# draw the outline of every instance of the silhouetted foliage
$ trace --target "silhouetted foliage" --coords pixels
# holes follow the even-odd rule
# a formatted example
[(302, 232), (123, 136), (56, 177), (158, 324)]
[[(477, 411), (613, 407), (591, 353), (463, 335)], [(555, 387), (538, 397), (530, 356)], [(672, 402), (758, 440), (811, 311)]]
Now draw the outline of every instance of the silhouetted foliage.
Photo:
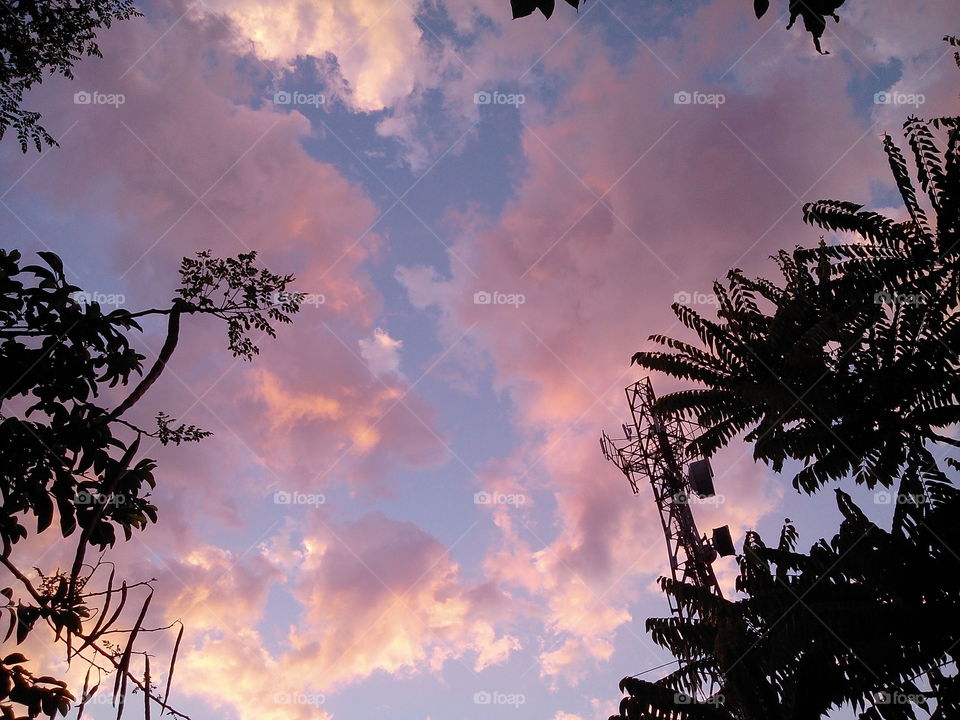
[[(630, 694), (621, 705), (622, 718), (649, 718), (652, 708), (679, 710), (678, 718), (721, 718), (742, 720), (819, 718), (847, 703), (866, 720), (914, 718), (919, 707), (935, 718), (951, 718), (960, 713), (960, 686), (955, 675), (944, 675), (944, 668), (956, 662), (960, 631), (955, 620), (960, 604), (960, 567), (954, 549), (960, 547), (960, 526), (956, 522), (960, 493), (935, 471), (920, 483), (921, 492), (900, 492), (893, 528), (888, 532), (868, 520), (847, 494), (837, 489), (837, 503), (845, 519), (832, 541), (821, 540), (805, 555), (794, 551), (795, 529), (787, 522), (777, 547), (767, 547), (755, 532), (747, 534), (736, 587), (748, 597), (735, 601), (718, 598), (707, 590), (662, 578), (663, 589), (696, 611), (694, 619), (660, 618), (646, 621), (653, 640), (686, 661), (681, 669), (654, 684), (628, 677), (623, 688)], [(704, 701), (691, 700), (709, 687), (712, 691)]]
[(767, 547), (756, 533), (747, 534), (736, 586), (745, 599), (727, 600), (693, 586), (662, 579), (663, 589), (695, 613), (694, 619), (650, 619), (646, 625), (654, 640), (682, 661), (680, 669), (655, 684), (627, 677), (620, 716), (627, 718), (816, 719), (847, 703), (866, 720), (914, 719), (919, 710), (938, 720), (960, 716), (960, 693), (955, 666), (960, 639), (960, 495), (955, 482), (960, 463), (939, 451), (960, 446), (945, 430), (960, 423), (960, 118), (910, 119), (903, 125), (915, 166), (916, 186), (903, 153), (888, 135), (882, 143), (909, 219), (897, 222), (854, 203), (826, 200), (805, 205), (804, 221), (828, 230), (854, 234), (853, 241), (777, 254), (782, 280), (750, 279), (736, 268), (713, 287), (720, 304), (715, 322), (678, 303), (672, 307), (683, 324), (698, 335), (699, 345), (657, 335), (650, 338), (667, 350), (637, 352), (633, 362), (703, 386), (660, 397), (657, 410), (696, 419), (704, 430), (691, 441), (691, 453), (709, 455), (741, 435), (754, 446), (754, 457), (780, 471), (787, 460), (804, 464), (792, 483), (811, 494), (830, 482), (850, 479), (876, 489), (895, 510), (889, 532), (872, 523), (845, 492), (835, 491), (843, 521), (836, 536), (813, 546), (808, 554), (795, 552), (796, 532), (788, 520), (776, 548)]
[[(841, 21), (836, 12), (847, 0), (787, 0), (790, 18), (786, 29), (791, 29), (798, 18), (802, 18), (806, 30), (811, 33), (817, 51), (821, 54), (830, 54), (822, 49), (820, 39), (826, 29), (826, 19), (831, 18), (836, 22)], [(546, 18), (550, 18), (555, 8), (555, 0), (511, 0), (511, 7), (514, 19), (528, 16), (539, 10)], [(770, 5), (769, 0), (753, 0), (754, 13), (758, 19), (765, 15)], [(564, 0), (578, 11), (581, 5), (585, 5), (590, 0)]]
[(62, 75), (72, 79), (73, 65), (84, 56), (102, 57), (94, 35), (101, 27), (109, 28), (113, 21), (142, 15), (134, 8), (132, 0), (4, 0), (0, 20), (0, 140), (10, 128), (16, 133), (22, 150), (26, 152), (30, 143), (40, 150), (45, 142), (49, 147), (57, 144), (53, 137), (39, 124), (40, 113), (26, 110), (22, 107), (23, 93), (42, 80), (45, 73)]
[[(119, 531), (126, 540), (158, 519), (149, 494), (156, 484), (154, 460), (138, 455), (142, 438), (150, 437), (164, 444), (197, 441), (210, 434), (192, 425), (178, 424), (165, 413), (156, 414), (156, 428), (141, 428), (123, 417), (160, 377), (177, 346), (182, 315), (209, 315), (226, 322), (228, 347), (238, 357), (249, 360), (258, 352), (257, 337), (276, 334), (272, 323), (286, 323), (299, 309), (301, 296), (285, 291), (293, 276), (278, 276), (255, 266), (255, 252), (221, 260), (203, 252), (181, 262), (182, 283), (169, 307), (131, 312), (123, 308), (106, 313), (66, 279), (62, 260), (51, 252), (38, 253), (45, 264), (22, 265), (20, 252), (0, 250), (0, 377), (4, 378), (0, 424), (0, 537), (3, 547), (0, 562), (19, 583), (20, 593), (9, 587), (1, 589), (9, 622), (4, 641), (23, 642), (39, 622), (48, 625), (65, 645), (67, 662), (80, 657), (99, 678), (92, 688), (83, 687), (81, 705), (97, 691), (104, 675), (115, 674), (113, 692), (120, 716), (129, 685), (138, 689), (150, 701), (178, 716), (167, 704), (171, 666), (164, 696), (150, 686), (149, 655), (133, 648), (138, 634), (168, 629), (143, 627), (153, 589), (152, 581), (130, 584), (116, 579), (116, 569), (102, 554), (116, 543)], [(28, 716), (65, 714), (76, 698), (59, 679), (32, 676), (20, 653), (11, 653), (0, 662), (0, 710), (5, 718), (15, 717), (13, 705), (23, 705)], [(39, 571), (42, 582), (36, 585), (18, 567), (16, 545), (28, 536), (27, 520), (34, 518), (37, 535), (55, 528), (63, 538), (77, 538), (72, 568)], [(136, 319), (151, 315), (167, 316), (166, 340), (151, 368), (144, 373), (144, 356), (131, 347), (129, 334), (142, 330)], [(147, 593), (134, 625), (121, 632), (115, 625), (136, 591)], [(130, 388), (112, 409), (99, 399), (104, 390)], [(110, 567), (104, 589), (91, 591), (93, 576)], [(113, 645), (104, 639), (106, 632), (126, 634), (125, 645)], [(141, 676), (131, 664), (135, 655), (143, 655), (144, 672)], [(92, 564), (85, 559), (90, 546), (101, 553)]]

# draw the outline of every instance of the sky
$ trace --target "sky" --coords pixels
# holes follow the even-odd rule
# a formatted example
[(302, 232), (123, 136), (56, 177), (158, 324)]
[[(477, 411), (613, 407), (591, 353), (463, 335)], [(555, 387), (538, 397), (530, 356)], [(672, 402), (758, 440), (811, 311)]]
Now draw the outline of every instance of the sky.
[[(181, 257), (207, 249), (222, 257), (256, 249), (263, 267), (297, 276), (293, 289), (307, 294), (302, 311), (250, 364), (231, 357), (222, 326), (199, 317), (188, 320), (169, 371), (131, 415), (145, 424), (159, 410), (215, 433), (198, 445), (144, 448), (158, 462), (160, 522), (110, 554), (130, 580), (157, 578), (150, 619), (158, 626), (180, 619), (186, 627), (171, 698), (196, 720), (319, 720), (376, 716), (423, 720), (595, 720), (616, 712), (618, 680), (669, 660), (644, 633), (644, 619), (669, 612), (655, 579), (668, 570), (663, 538), (649, 489), (637, 494), (599, 452), (599, 433), (628, 420), (623, 388), (641, 376), (629, 359), (655, 333), (685, 336), (669, 307), (676, 299), (712, 313), (711, 283), (733, 268), (771, 276), (775, 251), (818, 242), (821, 233), (802, 223), (802, 204), (831, 197), (902, 215), (880, 142), (884, 131), (898, 137), (905, 116), (957, 114), (957, 70), (941, 36), (960, 25), (953, 1), (850, 0), (824, 35), (825, 56), (774, 7), (759, 23), (745, 2), (588, 0), (578, 13), (563, 3), (549, 22), (537, 15), (513, 22), (506, 0), (274, 0), (153, 0), (139, 5), (144, 15), (100, 34), (102, 57), (82, 60), (72, 80), (50, 78), (26, 97), (61, 146), (22, 155), (12, 138), (0, 145), (0, 225), (7, 247), (61, 254), (70, 280), (106, 305), (136, 310), (170, 303)], [(738, 548), (748, 528), (774, 540), (785, 516), (797, 521), (804, 548), (837, 527), (831, 492), (810, 499), (752, 459), (749, 447), (737, 441), (713, 459), (718, 497), (694, 508), (701, 531), (728, 523)], [(163, 325), (146, 323), (135, 345), (151, 362), (163, 341)], [(60, 560), (64, 548), (41, 537), (22, 547), (45, 565)], [(162, 667), (176, 635), (153, 632), (143, 641)], [(729, 557), (714, 566), (729, 596), (737, 567)], [(863, 491), (856, 496), (881, 518), (891, 508)], [(104, 696), (89, 706), (95, 719), (112, 716)], [(671, 378), (653, 378), (658, 393), (681, 389)]]

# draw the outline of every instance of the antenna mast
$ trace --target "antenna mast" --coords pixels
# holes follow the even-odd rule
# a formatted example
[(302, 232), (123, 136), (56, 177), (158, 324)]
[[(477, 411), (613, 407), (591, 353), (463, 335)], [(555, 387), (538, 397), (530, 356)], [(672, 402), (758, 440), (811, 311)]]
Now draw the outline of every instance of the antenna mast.
[[(712, 566), (718, 555), (733, 555), (734, 550), (728, 526), (713, 529), (712, 541), (699, 534), (689, 503), (692, 494), (702, 498), (715, 495), (709, 461), (702, 458), (686, 462), (686, 449), (697, 424), (673, 415), (654, 412), (656, 399), (650, 379), (644, 378), (625, 389), (631, 416), (630, 424), (623, 424), (624, 438), (611, 439), (605, 432), (601, 434), (600, 444), (605, 457), (616, 465), (627, 478), (634, 493), (639, 493), (640, 485), (649, 482), (653, 490), (666, 543), (673, 580), (707, 588), (721, 598), (722, 594)], [(670, 594), (669, 598), (672, 614), (689, 618), (690, 612)]]

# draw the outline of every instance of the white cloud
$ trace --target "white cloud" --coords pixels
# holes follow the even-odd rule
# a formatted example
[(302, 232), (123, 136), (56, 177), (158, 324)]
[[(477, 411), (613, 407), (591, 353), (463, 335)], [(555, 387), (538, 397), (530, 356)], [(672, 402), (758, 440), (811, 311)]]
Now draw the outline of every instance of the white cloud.
[(392, 338), (389, 333), (381, 328), (376, 328), (373, 337), (359, 340), (360, 354), (368, 366), (371, 372), (379, 377), (386, 374), (398, 373), (400, 361), (399, 352), (403, 345), (403, 341)]
[(335, 3), (310, 0), (277, 0), (267, 4), (254, 0), (210, 0), (208, 5), (231, 20), (241, 34), (253, 42), (258, 56), (265, 60), (289, 63), (301, 56), (323, 57), (328, 53), (335, 55), (341, 71), (351, 90), (349, 102), (357, 110), (368, 112), (382, 110), (413, 92), (421, 74), (433, 72), (426, 63), (426, 49), (421, 46), (422, 32), (416, 21), (416, 4), (391, 0), (344, 0)]

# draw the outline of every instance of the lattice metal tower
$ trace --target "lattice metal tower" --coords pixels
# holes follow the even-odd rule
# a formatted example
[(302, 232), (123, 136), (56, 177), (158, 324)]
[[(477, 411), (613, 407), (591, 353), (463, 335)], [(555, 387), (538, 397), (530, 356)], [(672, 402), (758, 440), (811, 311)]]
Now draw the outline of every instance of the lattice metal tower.
[[(714, 494), (711, 469), (706, 459), (685, 460), (687, 443), (698, 425), (672, 415), (655, 413), (653, 409), (656, 398), (649, 378), (645, 378), (625, 389), (631, 416), (630, 424), (623, 424), (624, 437), (613, 439), (603, 432), (600, 441), (604, 455), (623, 472), (635, 494), (640, 492), (640, 485), (648, 481), (652, 487), (666, 542), (673, 579), (707, 588), (718, 595), (722, 596), (712, 565), (718, 554), (731, 555), (734, 551), (727, 526), (714, 529), (712, 541), (699, 534), (690, 506), (690, 496), (707, 497)], [(688, 612), (670, 595), (671, 612), (679, 616), (689, 616)]]

